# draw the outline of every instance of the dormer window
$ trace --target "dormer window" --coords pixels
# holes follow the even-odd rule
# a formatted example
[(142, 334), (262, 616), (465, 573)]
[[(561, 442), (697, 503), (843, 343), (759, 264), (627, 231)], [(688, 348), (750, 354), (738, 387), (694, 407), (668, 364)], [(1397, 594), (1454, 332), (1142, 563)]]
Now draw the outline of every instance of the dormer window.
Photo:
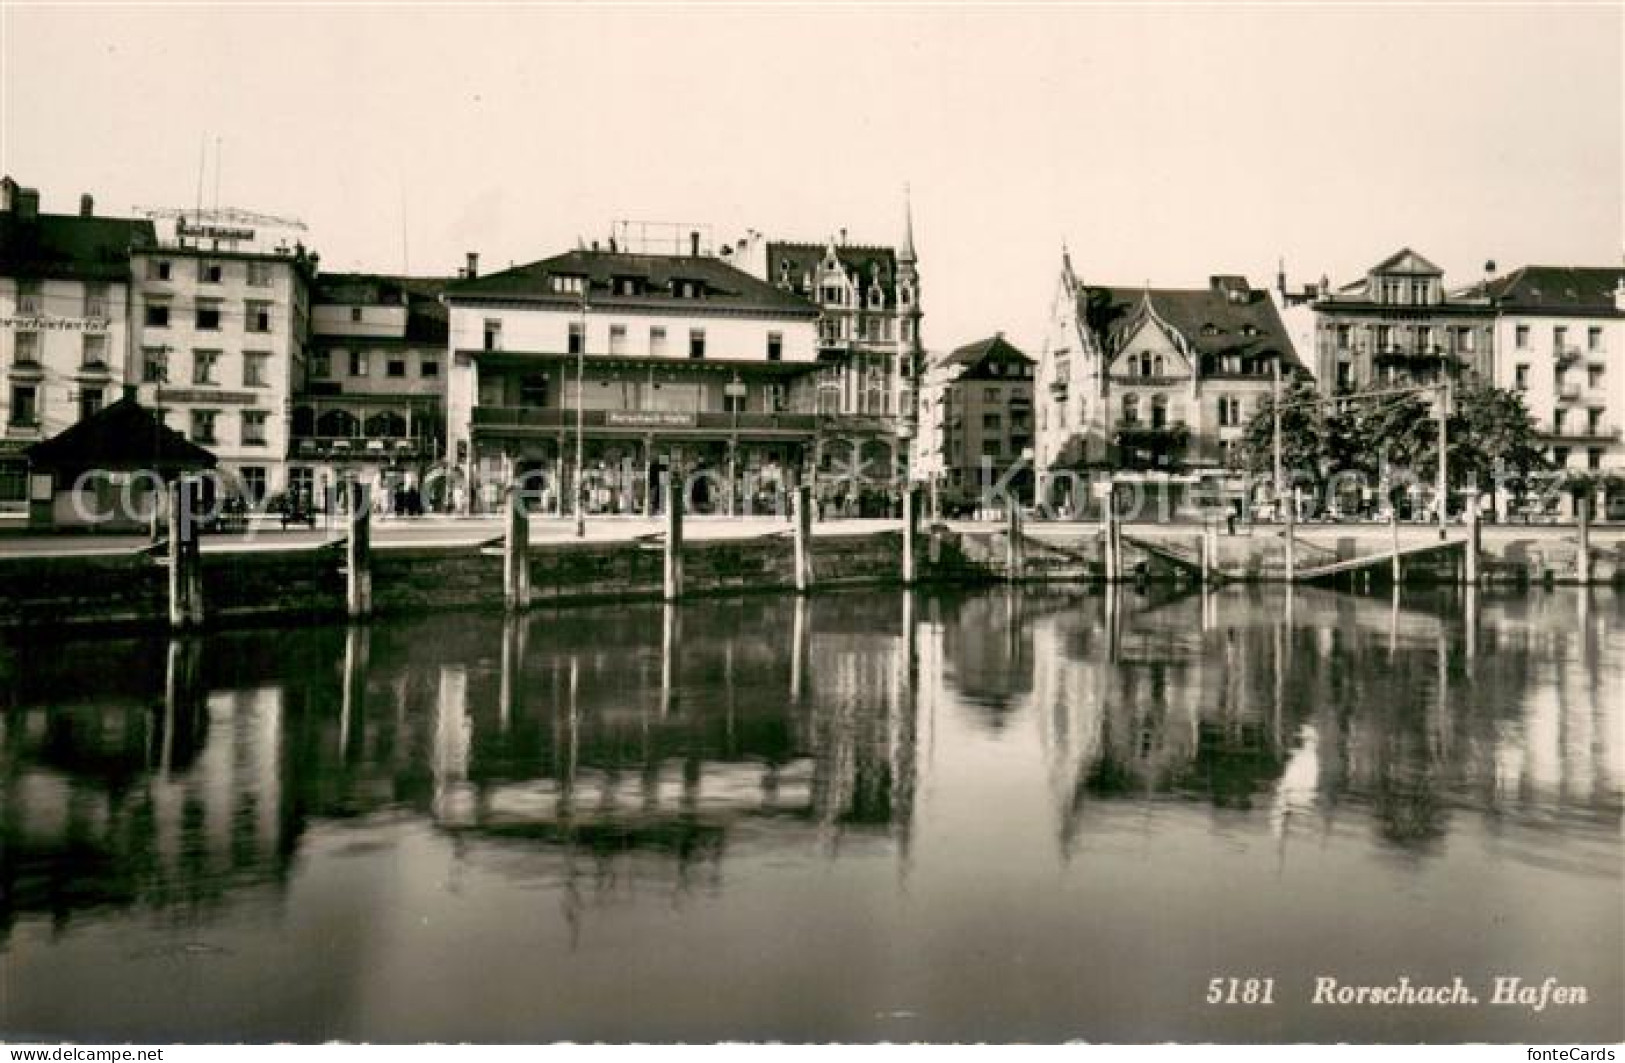
[(585, 278), (579, 275), (553, 275), (550, 279), (550, 287), (552, 292), (558, 294), (571, 294), (578, 295), (584, 293), (585, 283)]
[(837, 285), (826, 285), (821, 288), (821, 301), (830, 305), (842, 305), (844, 300), (843, 289)]
[(1218, 335), (1219, 331), (1216, 325), (1209, 323), (1205, 323), (1201, 329), (1201, 335), (1205, 337), (1210, 337)]
[(619, 296), (634, 296), (643, 294), (643, 278), (632, 276), (618, 276), (613, 279), (613, 292)]
[(882, 290), (878, 285), (873, 285), (869, 291), (869, 304), (872, 309), (878, 309), (884, 306), (884, 294)]
[(685, 299), (696, 299), (703, 296), (703, 285), (700, 281), (678, 278), (674, 278), (671, 282), (671, 293), (674, 298)]

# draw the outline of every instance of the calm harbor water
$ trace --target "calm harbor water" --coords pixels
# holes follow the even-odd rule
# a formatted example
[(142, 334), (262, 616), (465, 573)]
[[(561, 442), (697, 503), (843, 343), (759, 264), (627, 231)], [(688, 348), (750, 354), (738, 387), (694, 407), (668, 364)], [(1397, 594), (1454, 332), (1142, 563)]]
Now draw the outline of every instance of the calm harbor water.
[[(467, 613), (359, 628), (230, 632), (203, 638), (22, 642), (0, 647), (0, 1033), (9, 1039), (494, 1041), (567, 1039), (1620, 1040), (1625, 989), (1621, 814), (1625, 775), (1625, 598), (1604, 591), (1406, 593), (1403, 600), (1239, 587), (1203, 598), (1091, 592), (869, 593), (548, 611), (518, 622)], [(1482, 1000), (1476, 1008), (1313, 1005), (1317, 976), (1351, 984), (1446, 983), (1459, 974)], [(1542, 1010), (1488, 1005), (1496, 975), (1585, 987), (1590, 1004)], [(1272, 1006), (1206, 1004), (1210, 978), (1274, 978)]]

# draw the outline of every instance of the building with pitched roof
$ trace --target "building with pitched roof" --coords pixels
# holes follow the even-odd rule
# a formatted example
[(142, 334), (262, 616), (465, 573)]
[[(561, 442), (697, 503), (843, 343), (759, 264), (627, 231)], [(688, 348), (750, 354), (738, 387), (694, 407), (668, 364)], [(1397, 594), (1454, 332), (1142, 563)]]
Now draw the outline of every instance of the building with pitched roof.
[(1423, 384), (1464, 374), (1489, 377), (1493, 360), (1492, 316), (1487, 302), (1480, 294), (1447, 292), (1442, 270), (1412, 249), (1405, 247), (1369, 269), (1364, 277), (1318, 298), (1313, 304), (1317, 326), (1314, 374), (1323, 394), (1413, 383)]
[[(934, 494), (964, 501), (979, 494), (985, 484), (997, 484), (1011, 467), (1029, 461), (1034, 440), (1034, 359), (1006, 340), (1002, 332), (931, 359), (925, 374), (921, 400), (919, 475), (936, 489)], [(1030, 498), (1032, 475), (1022, 468), (1009, 481), (1025, 497)], [(991, 475), (984, 478), (984, 459)]]
[(21, 515), (27, 508), (27, 464), (21, 452), (32, 443), (56, 435), (114, 400), (125, 381), (129, 349), (130, 257), (133, 248), (156, 242), (150, 221), (97, 216), (91, 196), (82, 196), (78, 215), (40, 213), (40, 194), (7, 177), (0, 179), (0, 377), (0, 514)]
[[(1536, 422), (1547, 456), (1555, 468), (1596, 473), (1625, 473), (1625, 447), (1620, 432), (1625, 411), (1625, 267), (1590, 267), (1529, 265), (1475, 286), (1471, 295), (1486, 299), (1494, 320), (1494, 383), (1519, 393)], [(1625, 511), (1625, 493), (1615, 492), (1615, 497), (1603, 500), (1611, 513)]]
[[(1075, 272), (1066, 253), (1036, 375), (1037, 419), (1035, 458), (1040, 474), (1104, 469), (1141, 479), (1227, 479), (1248, 420), (1269, 397), (1278, 365), (1284, 379), (1303, 372), (1271, 297), (1240, 276), (1213, 276), (1206, 288), (1187, 289), (1112, 287), (1085, 284)], [(1045, 497), (1050, 504), (1081, 509), (1087, 502), (1080, 497)], [(1071, 482), (1062, 479), (1056, 486), (1063, 496)]]
[[(652, 512), (660, 503), (658, 486), (666, 472), (706, 473), (694, 505), (716, 511), (757, 505), (755, 491), (794, 477), (811, 459), (817, 424), (818, 307), (797, 293), (776, 287), (700, 250), (697, 240), (688, 255), (641, 254), (594, 245), (484, 276), (475, 263), (443, 292), (449, 315), (447, 401), (448, 461), (475, 490), (461, 493), (464, 508), (496, 506), (502, 485), (522, 476), (551, 511), (567, 513), (578, 481), (589, 512)], [(579, 445), (582, 476), (575, 479)]]
[(317, 275), (312, 293), (310, 350), (293, 399), (288, 478), (289, 489), (310, 500), (324, 499), (333, 485), (350, 478), (374, 484), (374, 498), (387, 509), (394, 505), (397, 490), (422, 489), (429, 466), (441, 460), (446, 446), (445, 409), (448, 314), (439, 297), (452, 278), (350, 273)]

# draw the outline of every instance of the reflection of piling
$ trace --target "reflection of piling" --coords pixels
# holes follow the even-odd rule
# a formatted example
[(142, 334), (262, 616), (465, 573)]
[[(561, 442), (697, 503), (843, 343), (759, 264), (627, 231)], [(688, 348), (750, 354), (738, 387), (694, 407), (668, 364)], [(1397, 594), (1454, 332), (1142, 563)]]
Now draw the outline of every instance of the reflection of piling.
[(683, 512), (686, 502), (680, 477), (673, 473), (668, 473), (666, 488), (666, 528), (664, 554), (663, 598), (667, 601), (674, 601), (680, 598), (683, 592)]
[(916, 580), (916, 539), (918, 527), (916, 508), (916, 494), (914, 486), (912, 482), (905, 484), (902, 496), (902, 556), (901, 581), (905, 586), (913, 584)]
[(1482, 543), (1478, 495), (1476, 489), (1469, 489), (1466, 493), (1465, 503), (1466, 509), (1467, 533), (1465, 548), (1465, 564), (1464, 579), (1468, 586), (1476, 586), (1480, 581)]
[(523, 688), (522, 675), (527, 629), (527, 620), (511, 616), (505, 619), (502, 637), (500, 665), (499, 702), (499, 718), (503, 732), (507, 731), (519, 705), (520, 693)]
[(1397, 508), (1391, 504), (1389, 517), (1390, 521), (1391, 541), (1391, 572), (1392, 582), (1396, 587), (1401, 584), (1403, 577), (1403, 565), (1400, 555), (1400, 533)]
[(361, 619), (370, 616), (372, 609), (372, 584), (370, 562), (371, 547), (370, 524), (371, 511), (370, 484), (353, 482), (348, 485), (350, 503), (349, 532), (346, 544), (346, 597), (347, 615), (352, 619)]
[(204, 618), (204, 608), (200, 550), (193, 501), (194, 483), (184, 478), (178, 478), (169, 485), (168, 540), (169, 616), (171, 628), (184, 629), (201, 626)]
[(516, 489), (509, 492), (507, 511), (507, 524), (504, 545), (504, 604), (509, 611), (518, 611), (528, 608), (531, 596), (529, 550), (529, 518), (520, 492)]
[(1116, 507), (1115, 489), (1113, 485), (1108, 485), (1108, 489), (1104, 497), (1103, 514), (1103, 545), (1105, 578), (1108, 583), (1115, 583), (1122, 579), (1121, 540), (1119, 520)]
[(1013, 498), (1008, 508), (1007, 522), (1006, 571), (1007, 580), (1014, 582), (1023, 578), (1025, 563), (1025, 546), (1023, 536), (1023, 517), (1019, 506)]
[(1591, 498), (1589, 493), (1577, 497), (1578, 546), (1576, 579), (1581, 584), (1589, 584), (1591, 580), (1591, 554), (1590, 550), (1591, 530)]
[(661, 680), (660, 691), (660, 716), (664, 718), (668, 716), (673, 706), (675, 679), (675, 660), (680, 639), (679, 620), (679, 610), (674, 606), (669, 604), (663, 607), (662, 624)]
[(1200, 543), (1200, 576), (1202, 586), (1207, 587), (1214, 583), (1214, 574), (1216, 543), (1215, 539), (1216, 525), (1211, 519), (1204, 519)]
[(797, 593), (804, 593), (812, 589), (813, 579), (811, 556), (812, 493), (811, 485), (799, 485), (795, 491), (793, 503), (794, 575), (794, 585)]
[(352, 742), (356, 743), (358, 753), (361, 743), (359, 738), (352, 738), (363, 734), (365, 723), (365, 702), (370, 646), (370, 629), (364, 625), (352, 625), (347, 630), (344, 650), (340, 729), (340, 754), (346, 760), (351, 759)]

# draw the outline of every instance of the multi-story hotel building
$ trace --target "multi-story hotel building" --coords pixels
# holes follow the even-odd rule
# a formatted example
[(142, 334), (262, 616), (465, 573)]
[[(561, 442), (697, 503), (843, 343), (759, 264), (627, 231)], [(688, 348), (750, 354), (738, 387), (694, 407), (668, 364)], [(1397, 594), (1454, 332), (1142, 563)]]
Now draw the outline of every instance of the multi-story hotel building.
[(1494, 356), (1492, 320), (1488, 303), (1479, 293), (1447, 293), (1441, 269), (1407, 247), (1368, 270), (1366, 276), (1314, 301), (1316, 324), (1315, 377), (1323, 394), (1411, 383), (1421, 384), (1466, 373), (1489, 377)]
[(374, 499), (386, 509), (395, 505), (396, 491), (423, 487), (429, 466), (441, 460), (446, 446), (447, 312), (439, 297), (448, 279), (324, 273), (317, 277), (312, 297), (310, 350), (292, 407), (289, 487), (309, 499), (323, 499), (332, 485), (353, 478), (375, 485)]
[[(1204, 289), (1119, 288), (1086, 285), (1074, 273), (1069, 256), (1064, 255), (1061, 277), (1036, 375), (1037, 421), (1035, 456), (1040, 474), (1096, 469), (1128, 472), (1128, 478), (1182, 481), (1210, 480), (1223, 487), (1236, 463), (1232, 451), (1243, 436), (1247, 422), (1269, 398), (1277, 365), (1284, 380), (1303, 372), (1271, 298), (1239, 276), (1214, 276)], [(1081, 509), (1087, 502), (1067, 492), (1076, 485), (1059, 476), (1045, 500), (1053, 505)]]
[(24, 516), (27, 509), (27, 464), (21, 453), (30, 444), (55, 435), (120, 397), (129, 358), (130, 255), (133, 249), (156, 242), (150, 221), (95, 216), (92, 197), (83, 195), (77, 215), (41, 214), (39, 192), (0, 178), (0, 377), (0, 515)]
[(129, 260), (133, 276), (131, 381), (139, 385), (143, 404), (161, 410), (166, 424), (217, 455), (226, 490), (254, 503), (285, 488), (294, 383), (302, 374), (309, 329), (309, 289), (316, 273), (317, 257), (302, 248), (255, 251), (238, 249), (255, 238), (253, 230), (189, 227), (183, 217), (170, 238), (135, 251)]
[[(932, 361), (925, 372), (920, 414), (920, 476), (954, 499), (976, 495), (984, 486), (983, 463), (985, 458), (991, 470), (990, 484), (998, 482), (1012, 466), (1030, 459), (1034, 436), (1034, 360), (999, 335), (968, 344)], [(1031, 491), (1031, 471), (1020, 470), (1008, 481), (1025, 495)]]
[(577, 481), (588, 512), (649, 512), (661, 506), (659, 486), (667, 472), (702, 473), (690, 503), (707, 512), (757, 507), (812, 460), (817, 421), (819, 309), (801, 296), (763, 281), (700, 249), (697, 238), (687, 255), (659, 255), (584, 248), (485, 276), (472, 269), (444, 289), (449, 318), (447, 397), (448, 462), (474, 490), (459, 489), (455, 501), (465, 508), (489, 508), (499, 503), (501, 486), (519, 476), (546, 510), (569, 513)]
[[(1625, 474), (1625, 446), (1621, 440), (1622, 413), (1625, 409), (1625, 369), (1619, 362), (1625, 347), (1625, 267), (1526, 266), (1478, 287), (1488, 298), (1494, 328), (1494, 382), (1520, 394), (1535, 421), (1546, 455), (1554, 469), (1600, 474)], [(1625, 508), (1625, 492), (1614, 491), (1612, 497), (1600, 500), (1611, 514)]]

